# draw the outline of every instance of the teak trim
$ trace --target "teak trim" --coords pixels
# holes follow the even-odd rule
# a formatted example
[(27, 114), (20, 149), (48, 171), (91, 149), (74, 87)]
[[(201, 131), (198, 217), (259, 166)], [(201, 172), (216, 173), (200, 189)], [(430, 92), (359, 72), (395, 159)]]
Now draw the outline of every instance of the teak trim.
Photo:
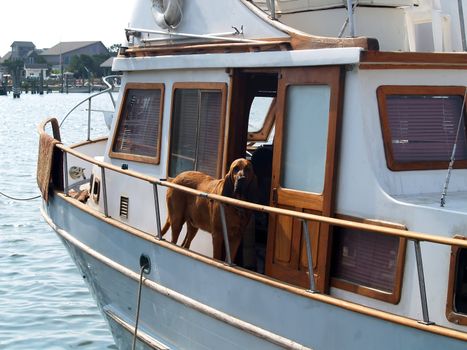
[[(361, 295), (376, 299), (393, 304), (399, 304), (401, 296), (403, 275), (405, 264), (406, 249), (407, 243), (407, 239), (403, 237), (399, 237), (399, 242), (398, 253), (396, 259), (396, 270), (394, 278), (393, 291), (391, 292), (384, 291), (358, 284), (336, 277), (331, 277), (331, 286), (337, 288)], [(353, 217), (348, 215), (336, 214), (337, 218), (350, 221), (375, 225), (384, 227), (395, 228), (401, 230), (407, 230), (407, 226), (395, 223), (369, 219)]]
[[(379, 86), (376, 91), (378, 103), (384, 147), (386, 158), (387, 166), (390, 170), (397, 171), (418, 170), (447, 169), (449, 165), (449, 158), (444, 161), (429, 161), (407, 162), (399, 162), (394, 159), (391, 135), (391, 131), (389, 125), (389, 119), (387, 111), (386, 96), (395, 95), (447, 95), (445, 96), (454, 95), (464, 97), (466, 87), (460, 86), (402, 86), (389, 85), (385, 86)], [(454, 164), (454, 168), (467, 168), (467, 160), (457, 160)], [(464, 108), (464, 119), (465, 117), (465, 106)]]
[(370, 51), (362, 51), (360, 60), (359, 69), (379, 70), (384, 69), (457, 69), (467, 69), (467, 53), (440, 53), (418, 52), (394, 52)]
[(219, 39), (218, 41), (207, 43), (205, 41), (197, 43), (171, 44), (156, 44), (129, 48), (125, 50), (124, 55), (126, 57), (147, 57), (156, 56), (179, 55), (208, 54), (234, 53), (251, 52), (280, 51), (287, 51), (291, 49), (291, 46), (289, 40), (276, 39), (266, 39), (261, 42), (255, 43), (244, 43), (226, 42)]
[[(165, 90), (165, 85), (161, 83), (129, 83), (125, 85), (124, 97), (118, 113), (118, 118), (112, 138), (111, 147), (109, 151), (109, 156), (113, 158), (151, 164), (159, 164), (160, 160), (161, 148), (162, 128)], [(160, 107), (158, 119), (159, 126), (158, 130), (156, 150), (156, 156), (152, 157), (148, 156), (118, 152), (113, 151), (117, 136), (120, 124), (122, 121), (124, 111), (126, 106), (129, 90), (160, 90), (161, 95), (160, 98)]]
[(227, 95), (227, 83), (219, 82), (214, 83), (212, 82), (179, 82), (173, 84), (172, 91), (171, 102), (170, 123), (169, 121), (170, 128), (168, 136), (168, 148), (166, 170), (167, 168), (167, 177), (169, 178), (170, 165), (171, 159), (171, 147), (173, 126), (175, 106), (175, 91), (179, 89), (210, 90), (219, 91), (221, 92), (221, 106), (220, 125), (218, 147), (216, 177), (220, 178), (222, 175), (222, 162), (224, 150), (224, 137), (226, 117)]
[[(467, 249), (456, 246), (451, 246), (450, 265), (449, 270), (448, 281), (448, 285), (446, 307), (446, 318), (451, 322), (461, 325), (467, 325), (467, 314), (458, 313), (454, 308), (454, 302), (455, 292), (457, 264), (460, 249)], [(455, 238), (467, 241), (467, 237), (459, 235), (455, 235), (454, 238)]]

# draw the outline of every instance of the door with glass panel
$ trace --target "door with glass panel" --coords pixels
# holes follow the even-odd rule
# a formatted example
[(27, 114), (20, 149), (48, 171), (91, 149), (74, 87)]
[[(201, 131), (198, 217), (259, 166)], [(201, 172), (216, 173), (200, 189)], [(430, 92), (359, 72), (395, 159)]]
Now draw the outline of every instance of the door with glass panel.
[[(276, 118), (276, 134), (274, 144), (271, 204), (280, 208), (327, 216), (333, 215), (336, 169), (342, 98), (342, 84), (343, 76), (341, 67), (300, 68), (283, 69), (280, 76), (277, 95), (278, 111)], [(304, 225), (301, 221), (282, 215), (270, 216), (268, 239), (266, 273), (271, 276), (287, 282), (308, 287), (309, 281)], [(307, 222), (308, 230), (311, 240), (312, 262), (316, 288), (324, 293), (328, 287), (331, 240), (330, 225), (316, 222)]]

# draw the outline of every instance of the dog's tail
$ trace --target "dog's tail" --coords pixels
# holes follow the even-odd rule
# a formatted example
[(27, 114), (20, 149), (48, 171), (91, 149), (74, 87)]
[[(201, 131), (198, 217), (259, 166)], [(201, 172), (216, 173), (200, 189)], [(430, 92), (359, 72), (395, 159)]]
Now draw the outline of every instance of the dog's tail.
[(168, 216), (166, 222), (164, 225), (164, 226), (161, 231), (161, 236), (164, 236), (167, 232), (170, 226), (170, 219)]

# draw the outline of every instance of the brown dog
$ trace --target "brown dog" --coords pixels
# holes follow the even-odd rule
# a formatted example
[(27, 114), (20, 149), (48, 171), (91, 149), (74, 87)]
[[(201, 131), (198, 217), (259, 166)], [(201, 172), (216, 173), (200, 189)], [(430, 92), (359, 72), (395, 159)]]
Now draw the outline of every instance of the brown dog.
[[(212, 233), (213, 251), (213, 257), (222, 261), (223, 243), (223, 235), (219, 202), (207, 199), (174, 189), (168, 188), (167, 195), (168, 218), (162, 230), (162, 236), (168, 231), (170, 225), (172, 229), (172, 243), (177, 243), (183, 224), (187, 222), (187, 234), (182, 244), (183, 248), (189, 248), (199, 228)], [(251, 162), (241, 157), (232, 163), (229, 171), (223, 179), (217, 180), (203, 173), (195, 171), (188, 171), (180, 174), (172, 180), (173, 183), (195, 189), (203, 192), (217, 194), (243, 200), (253, 201), (256, 196), (256, 179)], [(239, 207), (225, 205), (226, 222), (232, 260), (234, 260), (242, 237), (242, 231), (246, 226), (250, 218), (251, 212)]]

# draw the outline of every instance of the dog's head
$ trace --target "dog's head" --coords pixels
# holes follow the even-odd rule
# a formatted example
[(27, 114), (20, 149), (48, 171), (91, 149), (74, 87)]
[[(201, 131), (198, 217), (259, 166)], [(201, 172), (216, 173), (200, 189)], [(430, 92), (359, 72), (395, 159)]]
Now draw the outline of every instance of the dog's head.
[(240, 158), (231, 163), (229, 172), (226, 175), (224, 183), (223, 195), (239, 199), (242, 199), (250, 201), (255, 201), (257, 193), (257, 182), (251, 162), (248, 159)]

